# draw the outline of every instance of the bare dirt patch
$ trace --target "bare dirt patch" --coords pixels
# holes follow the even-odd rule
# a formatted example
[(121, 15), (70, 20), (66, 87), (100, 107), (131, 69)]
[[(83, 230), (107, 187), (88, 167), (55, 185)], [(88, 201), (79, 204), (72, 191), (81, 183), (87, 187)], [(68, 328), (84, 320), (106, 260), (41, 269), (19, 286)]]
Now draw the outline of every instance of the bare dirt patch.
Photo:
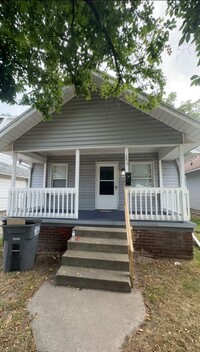
[(30, 324), (31, 323), (26, 306), (28, 302), (35, 292), (45, 280), (51, 280), (54, 276), (60, 260), (60, 255), (55, 253), (48, 254), (44, 253), (39, 254), (37, 257), (36, 263), (33, 270), (22, 272), (16, 272), (2, 273), (2, 249), (1, 247), (0, 263), (1, 267), (0, 274), (0, 332), (1, 350), (4, 351), (14, 352), (16, 351), (25, 352), (27, 351), (32, 352), (36, 351), (35, 343)]

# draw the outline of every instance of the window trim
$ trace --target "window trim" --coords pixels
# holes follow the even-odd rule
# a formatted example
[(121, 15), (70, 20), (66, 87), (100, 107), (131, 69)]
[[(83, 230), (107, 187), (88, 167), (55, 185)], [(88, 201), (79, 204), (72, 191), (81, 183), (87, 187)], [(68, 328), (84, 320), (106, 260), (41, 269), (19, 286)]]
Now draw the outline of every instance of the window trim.
[[(154, 161), (134, 161), (130, 162), (131, 181), (132, 183), (132, 179), (137, 180), (152, 180), (152, 186), (150, 188), (155, 186), (155, 168)], [(144, 178), (146, 177), (140, 178), (133, 178), (132, 175), (132, 165), (136, 165), (139, 164), (151, 165), (151, 179), (149, 178)], [(132, 187), (134, 187), (133, 185)], [(145, 187), (144, 185), (143, 187)], [(148, 186), (147, 188), (149, 188)]]
[[(65, 177), (66, 182), (66, 186), (64, 188), (67, 188), (68, 186), (68, 163), (52, 163), (51, 166), (51, 187), (54, 188), (58, 188), (53, 186), (53, 181), (56, 180), (56, 178), (53, 178), (54, 165), (55, 166), (66, 166), (66, 179)], [(62, 180), (64, 179), (59, 179)], [(62, 188), (64, 187), (60, 187)], [(57, 179), (58, 180), (58, 177)]]

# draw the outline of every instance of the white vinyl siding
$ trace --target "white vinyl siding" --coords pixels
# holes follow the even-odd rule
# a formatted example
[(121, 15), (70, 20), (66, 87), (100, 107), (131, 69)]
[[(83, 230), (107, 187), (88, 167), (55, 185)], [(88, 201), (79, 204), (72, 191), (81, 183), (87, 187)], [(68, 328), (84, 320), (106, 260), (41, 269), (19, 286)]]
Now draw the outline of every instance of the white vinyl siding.
[[(4, 211), (7, 209), (8, 199), (8, 190), (10, 189), (11, 185), (11, 177), (2, 175), (0, 175), (0, 211)], [(27, 182), (29, 182), (25, 179), (16, 178), (16, 188), (26, 188), (27, 186)]]
[(7, 154), (0, 153), (0, 162), (3, 162), (7, 164), (12, 165), (12, 157), (9, 155), (5, 155)]

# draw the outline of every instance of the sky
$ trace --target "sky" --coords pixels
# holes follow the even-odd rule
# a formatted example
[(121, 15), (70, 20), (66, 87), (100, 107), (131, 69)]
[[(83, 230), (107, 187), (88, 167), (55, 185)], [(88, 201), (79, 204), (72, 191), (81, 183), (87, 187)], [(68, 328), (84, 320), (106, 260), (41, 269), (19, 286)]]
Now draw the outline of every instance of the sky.
[[(166, 94), (168, 94), (173, 91), (173, 92), (177, 92), (177, 105), (181, 103), (181, 101), (185, 101), (189, 99), (193, 101), (200, 99), (200, 87), (190, 87), (190, 77), (196, 74), (199, 74), (200, 68), (197, 68), (197, 60), (194, 43), (193, 45), (183, 44), (179, 47), (178, 44), (181, 37), (181, 33), (179, 29), (181, 25), (181, 21), (179, 21), (177, 28), (170, 32), (169, 43), (173, 53), (169, 56), (166, 49), (162, 56), (163, 62), (161, 67), (165, 76), (167, 80), (167, 83), (165, 88)], [(155, 14), (162, 17), (165, 13), (166, 5), (166, 1), (159, 0), (161, 1), (154, 1), (155, 5)]]
[[(166, 49), (163, 55), (163, 62), (161, 67), (166, 78), (167, 83), (165, 89), (167, 96), (171, 91), (177, 92), (177, 100), (176, 107), (183, 101), (190, 99), (193, 101), (200, 99), (200, 87), (190, 87), (190, 77), (195, 74), (199, 74), (199, 66), (197, 69), (197, 60), (194, 45), (183, 44), (181, 47), (178, 47), (178, 43), (181, 37), (181, 33), (178, 28), (180, 27), (181, 23), (180, 21), (180, 25), (170, 33), (169, 43), (173, 53), (169, 56)], [(17, 105), (10, 105), (0, 102), (0, 114), (10, 114), (14, 116), (17, 116), (24, 112), (28, 107)], [(164, 16), (165, 12), (166, 5), (166, 1), (162, 0), (154, 1), (155, 7), (155, 15), (160, 16)]]

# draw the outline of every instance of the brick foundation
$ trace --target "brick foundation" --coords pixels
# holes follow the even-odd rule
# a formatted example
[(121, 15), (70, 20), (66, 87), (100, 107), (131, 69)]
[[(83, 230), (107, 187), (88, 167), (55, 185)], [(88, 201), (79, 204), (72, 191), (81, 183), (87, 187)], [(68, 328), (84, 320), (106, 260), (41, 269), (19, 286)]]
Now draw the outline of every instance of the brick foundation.
[(150, 256), (155, 257), (180, 258), (191, 259), (193, 256), (193, 247), (192, 234), (190, 230), (182, 230), (172, 229), (169, 231), (165, 229), (134, 229), (135, 235), (134, 242), (134, 246), (135, 250), (141, 254)]
[(39, 237), (38, 250), (41, 251), (58, 251), (62, 252), (66, 250), (67, 248), (67, 242), (70, 238), (71, 236), (72, 228), (71, 227), (59, 226), (53, 226), (55, 225), (50, 226), (46, 226), (42, 225), (41, 228)]
[[(165, 228), (140, 228), (134, 227), (135, 236), (134, 241), (134, 247), (136, 251), (143, 255), (154, 257), (181, 258), (191, 259), (193, 256), (193, 250), (192, 231), (191, 229), (177, 228), (172, 228), (169, 230)], [(67, 241), (71, 238), (72, 227), (69, 227), (57, 225), (42, 225), (39, 237), (38, 250), (41, 251), (57, 251), (64, 252), (67, 248)]]

